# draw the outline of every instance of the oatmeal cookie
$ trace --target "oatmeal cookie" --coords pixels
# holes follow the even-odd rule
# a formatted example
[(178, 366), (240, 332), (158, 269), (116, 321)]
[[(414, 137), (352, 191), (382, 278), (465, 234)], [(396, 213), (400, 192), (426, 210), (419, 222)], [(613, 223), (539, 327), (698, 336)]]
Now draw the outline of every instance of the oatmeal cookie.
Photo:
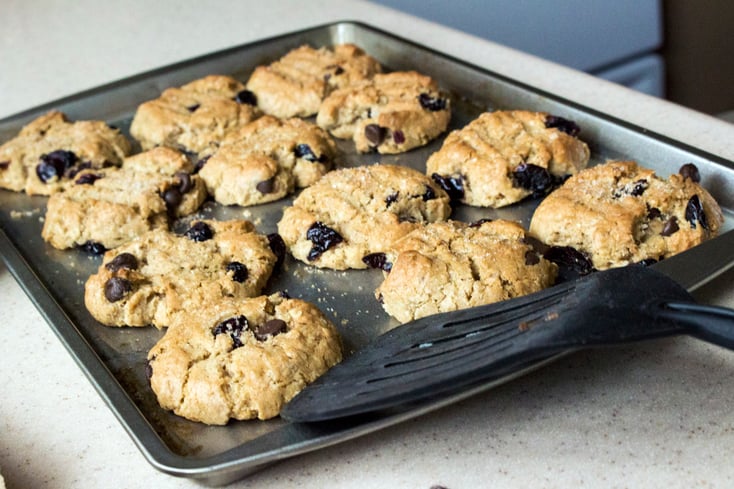
[(257, 67), (247, 82), (247, 88), (255, 94), (258, 106), (266, 113), (282, 118), (312, 116), (318, 112), (322, 100), (334, 90), (348, 86), (358, 81), (370, 78), (383, 70), (378, 61), (353, 44), (342, 44), (329, 48), (323, 47), (318, 49), (305, 45), (292, 50), (280, 59), (270, 64)]
[(337, 269), (367, 268), (363, 258), (370, 254), (384, 251), (391, 243), (426, 222), (445, 220), (451, 213), (448, 196), (430, 179), (416, 170), (402, 166), (377, 164), (368, 166), (335, 170), (327, 174), (315, 184), (305, 189), (295, 200), (292, 206), (286, 208), (278, 225), (278, 231), (292, 255), (303, 262), (318, 267)]
[(429, 77), (413, 71), (378, 74), (371, 79), (334, 92), (323, 101), (317, 116), (317, 124), (338, 138), (354, 140), (357, 151), (363, 153), (374, 151), (385, 154), (401, 153), (426, 144), (446, 130), (451, 118), (451, 101), (447, 94), (441, 92), (436, 82)]
[(711, 195), (692, 178), (678, 174), (670, 175), (667, 180), (657, 176), (654, 171), (642, 167), (632, 161), (611, 161), (604, 164), (586, 169), (570, 179), (543, 200), (534, 213), (530, 226), (530, 233), (548, 245), (570, 247), (588, 256), (596, 269), (601, 270), (633, 263), (660, 260), (683, 251), (717, 235), (723, 220), (722, 211)]
[(590, 156), (588, 145), (576, 137), (580, 128), (573, 122), (544, 113), (524, 111), (496, 111), (483, 114), (463, 128), (451, 132), (445, 139), (441, 148), (430, 156), (426, 164), (427, 172), (451, 194), (453, 199), (474, 206), (497, 208), (518, 202), (531, 195), (537, 197), (546, 194), (566, 177), (576, 173), (587, 166)]
[(185, 418), (207, 424), (224, 425), (231, 419), (267, 419), (277, 416), (284, 405), (308, 384), (342, 359), (341, 342), (336, 327), (313, 305), (302, 300), (286, 298), (275, 294), (250, 299), (223, 301), (202, 305), (201, 310), (183, 322), (172, 325), (148, 354), (150, 384), (161, 406)]
[(119, 130), (108, 125), (102, 121), (69, 121), (64, 113), (57, 111), (52, 111), (37, 118), (22, 128), (18, 135), (0, 146), (0, 188), (16, 191), (24, 191), (30, 195), (49, 195), (62, 190), (81, 170), (91, 168), (96, 169), (120, 165), (124, 157), (130, 154), (132, 150), (130, 142)]

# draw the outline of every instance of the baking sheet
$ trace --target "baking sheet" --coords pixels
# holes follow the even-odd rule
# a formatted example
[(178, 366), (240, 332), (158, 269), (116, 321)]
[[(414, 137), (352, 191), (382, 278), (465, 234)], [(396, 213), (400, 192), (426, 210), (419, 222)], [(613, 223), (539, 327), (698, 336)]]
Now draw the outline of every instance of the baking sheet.
[[(281, 420), (233, 422), (223, 427), (211, 427), (191, 422), (160, 409), (144, 375), (146, 353), (164, 333), (151, 328), (105, 328), (94, 321), (83, 306), (83, 285), (89, 275), (95, 272), (101, 260), (78, 251), (57, 251), (42, 241), (41, 231), (46, 199), (0, 190), (0, 249), (6, 264), (149, 461), (160, 470), (211, 485), (226, 484), (275, 461), (353, 438), (391, 425), (457, 400), (453, 398), (419, 406), (411, 411), (390, 416), (372, 416), (343, 422), (308, 425), (291, 424)], [(725, 209), (724, 233), (732, 228), (734, 201), (734, 165), (728, 162), (529, 87), (362, 24), (342, 22), (237, 47), (150, 72), (48, 104), (0, 121), (0, 142), (12, 138), (22, 125), (51, 108), (62, 110), (73, 119), (102, 119), (126, 131), (137, 104), (158, 96), (162, 90), (213, 73), (230, 74), (245, 82), (254, 67), (278, 58), (291, 49), (305, 43), (318, 47), (353, 41), (393, 70), (414, 69), (435, 77), (453, 96), (454, 108), (451, 129), (461, 127), (485, 109), (519, 109), (542, 110), (576, 121), (582, 128), (581, 136), (592, 149), (592, 164), (611, 158), (634, 159), (665, 177), (689, 161), (699, 166), (704, 183)], [(283, 272), (273, 279), (265, 292), (281, 290), (317, 304), (339, 328), (349, 352), (397, 324), (384, 313), (372, 294), (383, 278), (378, 270), (336, 272), (311, 268), (288, 258)], [(209, 203), (194, 217), (244, 218), (253, 220), (262, 233), (274, 232), (283, 207), (292, 201), (288, 200), (249, 208), (225, 207)], [(441, 146), (441, 138), (427, 146), (399, 156), (356, 155), (351, 141), (337, 141), (347, 166), (380, 162), (408, 165), (424, 171), (426, 157)], [(458, 207), (451, 218), (470, 221), (482, 218), (503, 218), (519, 220), (527, 227), (536, 202), (529, 201), (500, 210)], [(728, 265), (720, 255), (711, 255), (709, 266), (688, 266), (691, 275), (676, 277), (687, 285), (700, 284)]]

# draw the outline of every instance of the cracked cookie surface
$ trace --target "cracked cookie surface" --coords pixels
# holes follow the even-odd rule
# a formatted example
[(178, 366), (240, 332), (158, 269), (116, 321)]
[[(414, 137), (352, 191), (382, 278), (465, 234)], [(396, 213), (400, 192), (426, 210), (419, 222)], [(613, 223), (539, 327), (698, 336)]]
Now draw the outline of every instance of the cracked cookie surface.
[(267, 419), (277, 416), (283, 406), (303, 388), (341, 360), (342, 354), (340, 337), (335, 327), (314, 305), (301, 300), (286, 298), (275, 294), (237, 301), (218, 301), (201, 308), (184, 322), (173, 324), (148, 354), (150, 384), (162, 407), (188, 419), (209, 424), (223, 425), (230, 420)]
[(283, 198), (298, 188), (308, 187), (333, 168), (337, 155), (337, 148), (328, 133), (314, 124), (297, 118), (282, 120), (266, 115), (231, 133), (213, 154), (201, 160), (199, 174), (204, 181), (210, 194), (221, 204), (246, 206), (269, 202)]
[(242, 299), (260, 294), (272, 272), (278, 258), (271, 249), (268, 237), (257, 233), (252, 222), (241, 220), (223, 221), (195, 220), (184, 233), (179, 235), (163, 229), (153, 230), (105, 254), (102, 265), (85, 283), (85, 305), (95, 319), (106, 326), (142, 326), (151, 325), (161, 328), (170, 325), (178, 316), (190, 314), (203, 304), (225, 298)]
[(257, 66), (247, 82), (247, 88), (255, 94), (258, 106), (266, 113), (281, 118), (298, 117), (308, 117), (317, 113), (324, 98), (335, 90), (369, 78), (382, 71), (380, 63), (356, 45), (347, 43), (337, 45), (332, 48), (322, 47), (317, 49), (307, 45), (293, 49), (280, 59), (268, 65)]
[(80, 171), (64, 192), (55, 193), (49, 197), (42, 230), (42, 238), (56, 248), (63, 249), (79, 246), (101, 246), (105, 249), (112, 249), (152, 229), (166, 228), (172, 219), (194, 213), (208, 196), (203, 182), (197, 175), (191, 175), (193, 165), (186, 156), (170, 148), (161, 147), (126, 158), (120, 167)]
[(722, 211), (710, 193), (690, 177), (672, 173), (667, 180), (657, 176), (654, 171), (640, 166), (634, 161), (611, 161), (589, 168), (572, 177), (542, 201), (534, 213), (529, 232), (547, 245), (571, 247), (588, 256), (597, 270), (651, 260), (655, 261), (670, 257), (717, 235), (723, 220)]
[(519, 225), (511, 221), (499, 220), (470, 224), (451, 221), (427, 224), (394, 243), (380, 258), (378, 267), (386, 271), (385, 280), (374, 293), (388, 313), (403, 323), (433, 314), (491, 303), (532, 293), (553, 285), (557, 271), (556, 265), (546, 260), (525, 242), (528, 233)]
[(451, 211), (448, 196), (429, 178), (416, 170), (403, 166), (375, 164), (361, 167), (340, 169), (328, 173), (315, 184), (305, 189), (284, 212), (277, 229), (293, 257), (313, 266), (332, 269), (365, 268), (364, 256), (383, 251), (393, 242), (424, 223), (448, 219)]
[(18, 135), (0, 146), (0, 188), (16, 191), (24, 191), (30, 195), (49, 195), (63, 190), (74, 178), (79, 171), (90, 168), (95, 169), (120, 165), (124, 157), (130, 154), (132, 150), (130, 142), (119, 130), (108, 125), (102, 121), (70, 121), (61, 111), (51, 111), (35, 119), (22, 128)]
[(518, 111), (496, 111), (484, 113), (464, 127), (451, 132), (445, 139), (441, 148), (430, 156), (426, 164), (427, 174), (432, 175), (451, 194), (453, 199), (474, 206), (497, 208), (515, 203), (529, 196), (541, 196), (546, 194), (565, 177), (576, 173), (587, 166), (590, 156), (589, 147), (576, 137), (580, 129), (571, 121), (540, 112)]

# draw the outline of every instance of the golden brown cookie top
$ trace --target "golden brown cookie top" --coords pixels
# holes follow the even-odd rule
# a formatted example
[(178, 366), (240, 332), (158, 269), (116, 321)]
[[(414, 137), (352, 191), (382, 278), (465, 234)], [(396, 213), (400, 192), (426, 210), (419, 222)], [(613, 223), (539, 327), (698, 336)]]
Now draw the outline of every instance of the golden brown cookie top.
[(717, 235), (723, 220), (721, 209), (709, 192), (691, 179), (678, 174), (672, 174), (666, 179), (661, 178), (652, 170), (640, 166), (634, 161), (612, 161), (589, 168), (572, 177), (545, 199), (536, 210), (531, 221), (530, 232), (546, 244), (572, 247), (588, 255), (598, 270), (650, 260), (661, 260), (683, 251)]

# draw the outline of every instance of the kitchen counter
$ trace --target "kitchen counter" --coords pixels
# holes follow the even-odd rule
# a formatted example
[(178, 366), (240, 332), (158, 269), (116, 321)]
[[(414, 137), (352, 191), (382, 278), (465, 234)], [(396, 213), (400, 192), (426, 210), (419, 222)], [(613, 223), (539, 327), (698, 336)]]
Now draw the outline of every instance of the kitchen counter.
[[(439, 485), (452, 489), (482, 487), (504, 488), (629, 487), (734, 487), (734, 408), (734, 353), (687, 338), (670, 338), (631, 346), (574, 354), (530, 375), (473, 398), (387, 430), (276, 464), (231, 487), (325, 488), (428, 488)], [(366, 2), (335, 0), (297, 1), (95, 1), (53, 2), (6, 0), (0, 3), (0, 61), (0, 118), (79, 91), (180, 60), (270, 36), (339, 20), (359, 20), (729, 159), (734, 159), (733, 125), (536, 58)], [(198, 483), (165, 475), (150, 466), (4, 266), (0, 265), (0, 452), (0, 470), (8, 488), (199, 487)], [(734, 307), (734, 273), (726, 273), (695, 293), (702, 302)]]

